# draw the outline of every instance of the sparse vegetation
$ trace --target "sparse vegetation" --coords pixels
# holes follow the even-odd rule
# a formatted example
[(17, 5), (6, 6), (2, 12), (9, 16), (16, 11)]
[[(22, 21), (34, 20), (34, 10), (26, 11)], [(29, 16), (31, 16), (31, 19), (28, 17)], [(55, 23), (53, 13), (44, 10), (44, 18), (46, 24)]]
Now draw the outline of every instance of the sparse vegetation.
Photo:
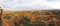
[[(32, 12), (32, 11), (29, 12), (29, 11), (20, 11), (20, 12), (5, 12), (3, 15), (6, 15), (4, 16), (4, 19), (7, 19), (7, 20), (11, 19), (11, 20), (6, 22), (6, 20), (3, 21), (9, 25), (11, 24), (14, 24), (14, 26), (46, 26), (46, 23), (44, 23), (45, 21), (42, 20), (46, 20), (50, 22), (47, 22), (48, 23), (48, 26), (54, 26), (54, 22), (48, 20), (52, 20), (52, 18), (54, 18), (55, 16), (53, 16), (55, 14), (56, 15), (56, 13), (51, 11), (47, 11), (46, 13), (44, 10), (43, 12), (42, 11), (37, 11), (36, 13), (35, 11)], [(14, 15), (17, 15), (13, 17), (12, 19), (11, 18)], [(50, 18), (50, 15), (53, 16), (53, 17)], [(11, 14), (8, 14), (8, 13), (11, 13)], [(50, 12), (52, 12), (52, 14)], [(52, 25), (51, 23), (53, 23)], [(49, 15), (47, 16), (47, 15)], [(15, 17), (17, 17), (15, 18)], [(45, 17), (47, 17), (45, 18)], [(10, 22), (12, 22), (10, 23)], [(42, 12), (42, 13), (41, 12)], [(57, 13), (58, 14), (58, 13)], [(60, 15), (60, 14), (59, 14)], [(12, 20), (13, 19), (13, 20)], [(8, 22), (8, 23), (7, 22)], [(33, 22), (33, 23), (32, 22)]]

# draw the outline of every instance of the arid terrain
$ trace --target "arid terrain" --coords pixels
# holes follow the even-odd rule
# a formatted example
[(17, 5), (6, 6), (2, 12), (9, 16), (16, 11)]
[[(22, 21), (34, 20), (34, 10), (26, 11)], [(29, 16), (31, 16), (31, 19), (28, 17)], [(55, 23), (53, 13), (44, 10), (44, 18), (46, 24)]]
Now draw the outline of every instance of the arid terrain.
[(3, 11), (2, 16), (2, 26), (60, 26), (60, 12), (58, 11), (56, 11), (52, 10), (54, 11), (50, 10), (41, 10), (39, 11)]

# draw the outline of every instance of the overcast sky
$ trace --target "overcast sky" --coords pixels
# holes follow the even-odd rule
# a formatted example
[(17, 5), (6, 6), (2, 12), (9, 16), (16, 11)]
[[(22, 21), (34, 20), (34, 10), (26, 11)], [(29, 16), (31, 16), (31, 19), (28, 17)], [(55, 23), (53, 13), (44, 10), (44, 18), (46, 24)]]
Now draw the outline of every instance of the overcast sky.
[(1, 7), (5, 10), (14, 11), (27, 10), (41, 10), (54, 9), (60, 9), (60, 0), (0, 0), (0, 7)]

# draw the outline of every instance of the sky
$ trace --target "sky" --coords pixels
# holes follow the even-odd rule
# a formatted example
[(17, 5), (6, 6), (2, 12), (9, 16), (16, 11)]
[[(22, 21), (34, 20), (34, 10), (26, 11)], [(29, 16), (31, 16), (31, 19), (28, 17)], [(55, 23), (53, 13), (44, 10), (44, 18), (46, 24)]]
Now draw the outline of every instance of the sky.
[(3, 7), (1, 8), (7, 11), (19, 11), (22, 10), (20, 11), (25, 10), (45, 10), (56, 9), (60, 9), (60, 0), (0, 0), (0, 7)]

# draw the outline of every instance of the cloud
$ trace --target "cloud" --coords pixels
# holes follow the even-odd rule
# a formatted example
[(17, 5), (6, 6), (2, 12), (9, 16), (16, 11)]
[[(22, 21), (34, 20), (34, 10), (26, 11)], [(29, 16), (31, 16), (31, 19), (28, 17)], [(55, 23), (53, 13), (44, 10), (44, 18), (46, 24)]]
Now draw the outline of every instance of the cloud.
[[(17, 10), (15, 11), (20, 10), (42, 10), (55, 9), (60, 9), (60, 4), (59, 0), (0, 0), (0, 6), (2, 6), (4, 10), (8, 10), (12, 11)], [(51, 1), (52, 1), (52, 2), (51, 3)]]
[(46, 0), (49, 2), (60, 2), (60, 0)]

